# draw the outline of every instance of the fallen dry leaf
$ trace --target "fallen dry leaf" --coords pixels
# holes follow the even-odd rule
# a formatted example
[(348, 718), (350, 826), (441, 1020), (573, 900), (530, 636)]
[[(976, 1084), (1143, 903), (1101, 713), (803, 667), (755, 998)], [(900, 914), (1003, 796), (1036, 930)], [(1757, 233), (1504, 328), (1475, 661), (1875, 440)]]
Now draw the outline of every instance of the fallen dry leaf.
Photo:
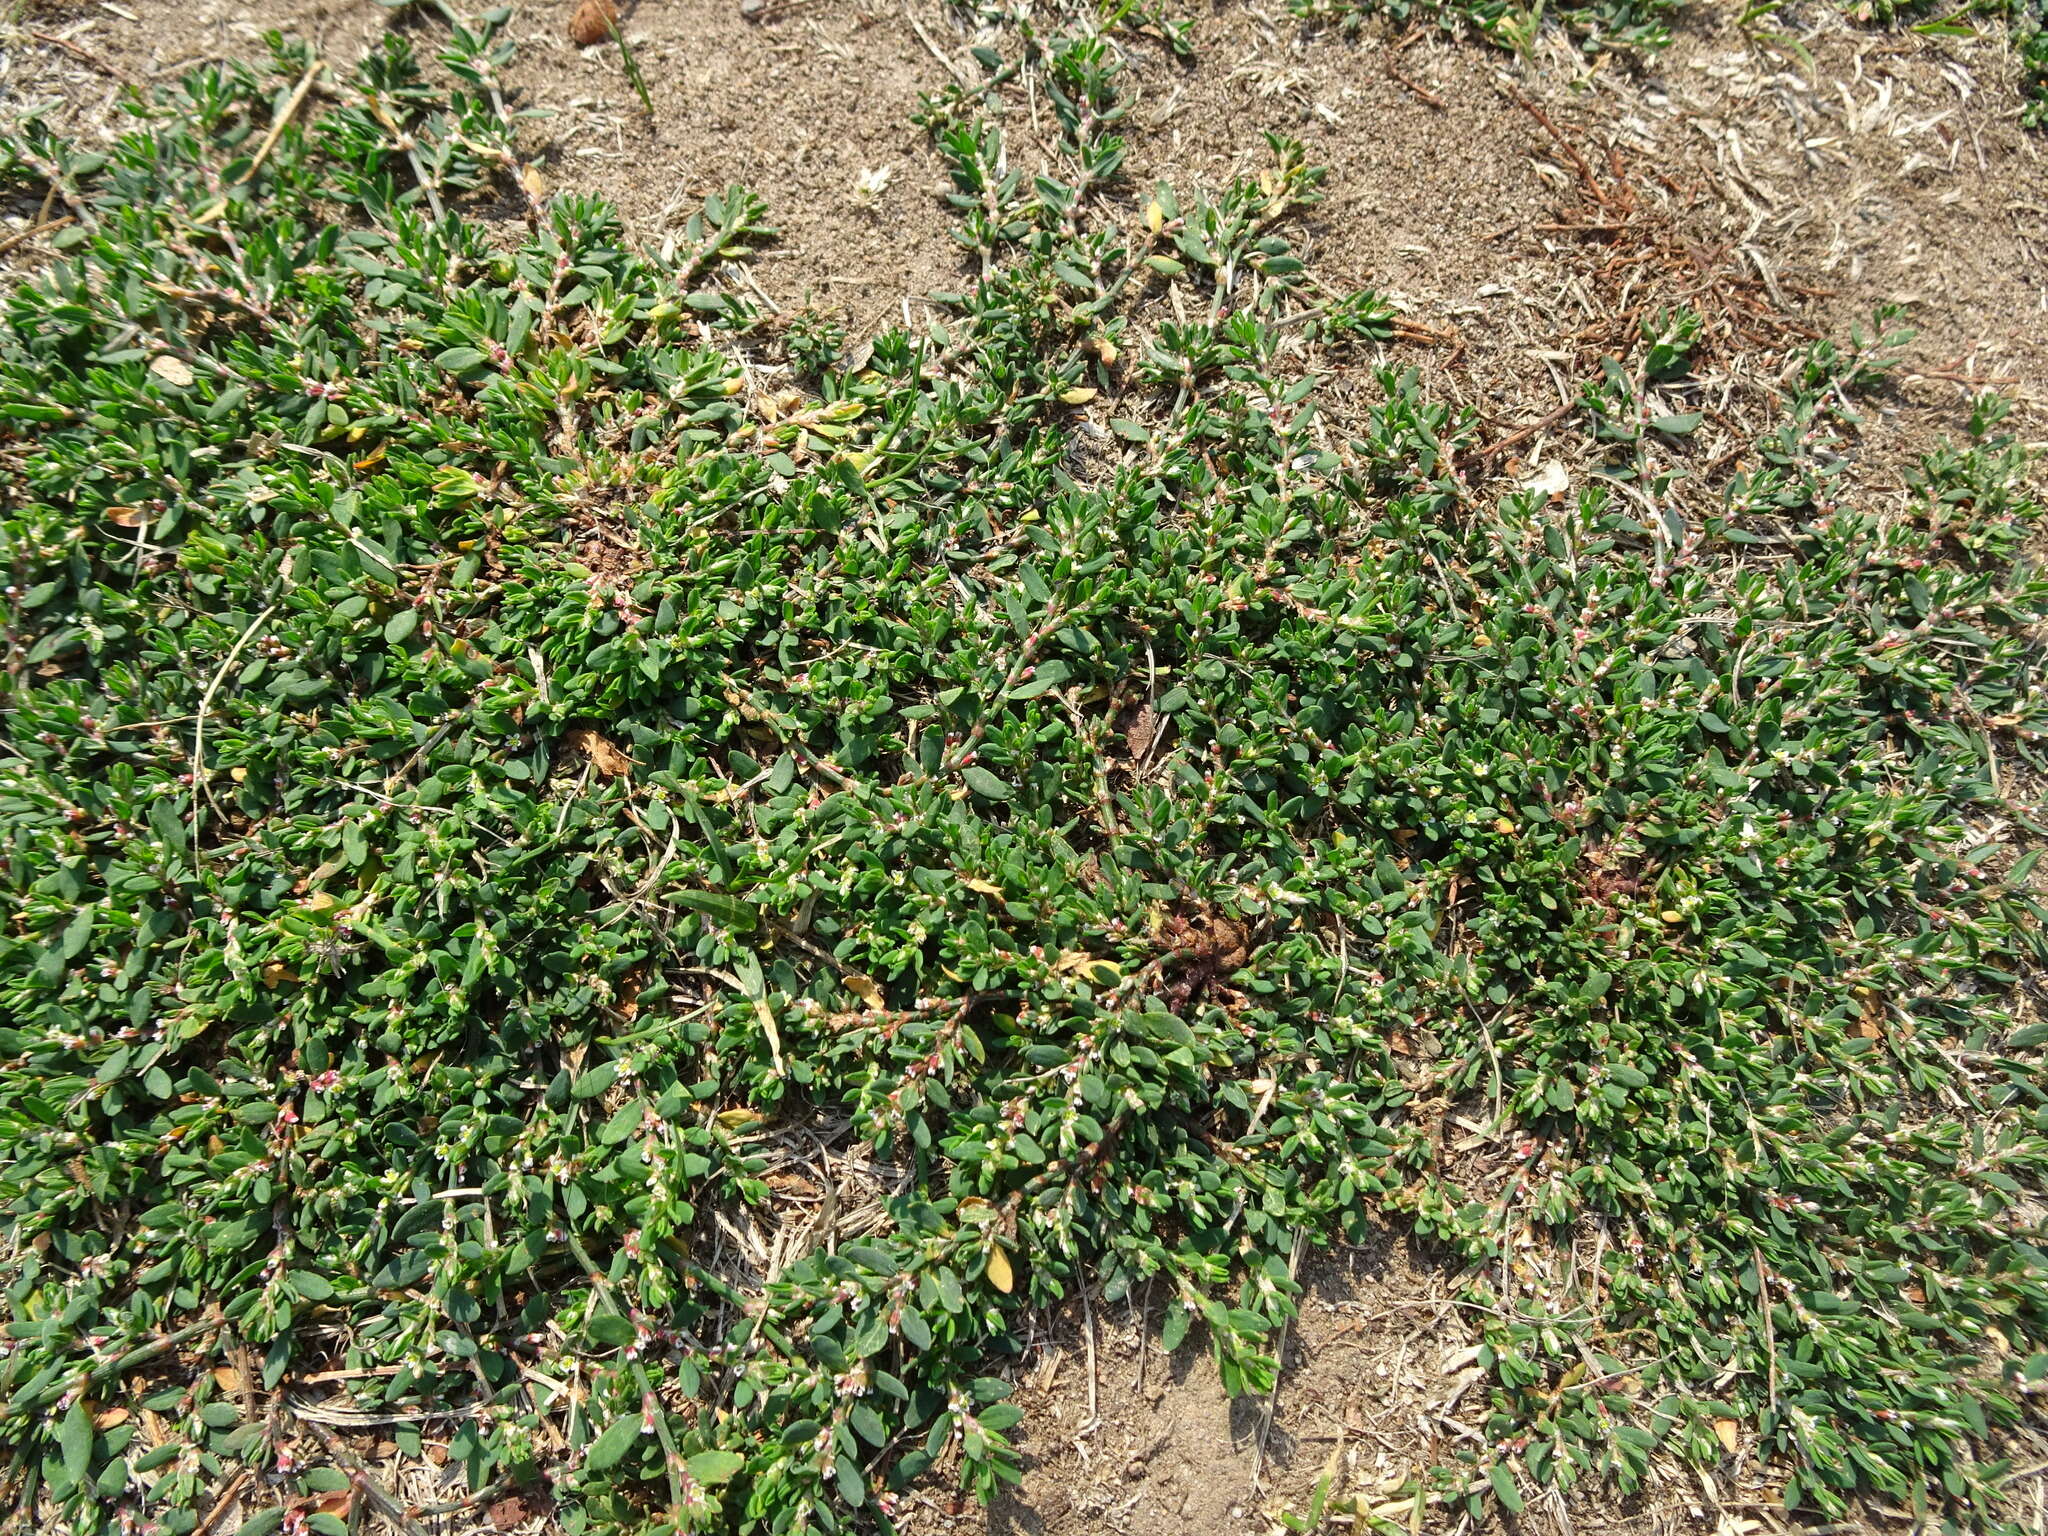
[(1010, 1295), (1014, 1286), (1014, 1272), (1008, 1256), (999, 1246), (991, 1249), (987, 1270), (987, 1276), (1000, 1292)]
[(1739, 1422), (1728, 1418), (1714, 1418), (1713, 1423), (1714, 1433), (1726, 1452), (1731, 1455), (1735, 1454), (1739, 1447)]
[(614, 1006), (619, 1014), (629, 1020), (636, 1018), (639, 1012), (638, 997), (644, 986), (644, 978), (636, 972), (625, 977), (619, 985)]
[(880, 987), (873, 979), (863, 976), (853, 976), (848, 978), (846, 983), (849, 990), (859, 997), (870, 1010), (878, 1012), (884, 1011), (885, 1005)]
[(129, 1410), (124, 1407), (114, 1407), (105, 1410), (94, 1417), (93, 1424), (95, 1429), (104, 1431), (124, 1423), (130, 1418)]
[(570, 39), (577, 47), (588, 47), (602, 42), (613, 36), (620, 12), (613, 0), (581, 0), (572, 17), (569, 28)]
[(1055, 962), (1055, 971), (1061, 974), (1077, 975), (1090, 982), (1099, 985), (1110, 985), (1120, 978), (1120, 969), (1114, 962), (1077, 950), (1061, 951)]
[(1126, 747), (1130, 757), (1142, 759), (1148, 754), (1161, 729), (1161, 716), (1148, 704), (1140, 707), (1126, 734)]
[(243, 1379), (241, 1373), (236, 1367), (224, 1365), (212, 1368), (211, 1374), (217, 1386), (225, 1393), (237, 1394), (241, 1392)]
[(587, 727), (578, 727), (566, 733), (565, 740), (570, 746), (583, 753), (600, 773), (608, 777), (617, 777), (629, 773), (633, 761), (615, 744), (594, 730)]
[(1551, 460), (1538, 467), (1534, 473), (1523, 482), (1523, 489), (1535, 491), (1552, 498), (1561, 496), (1570, 488), (1570, 475), (1561, 461)]
[(512, 1529), (543, 1512), (537, 1505), (529, 1503), (527, 1496), (515, 1493), (500, 1499), (488, 1506), (486, 1515), (494, 1529), (502, 1531)]

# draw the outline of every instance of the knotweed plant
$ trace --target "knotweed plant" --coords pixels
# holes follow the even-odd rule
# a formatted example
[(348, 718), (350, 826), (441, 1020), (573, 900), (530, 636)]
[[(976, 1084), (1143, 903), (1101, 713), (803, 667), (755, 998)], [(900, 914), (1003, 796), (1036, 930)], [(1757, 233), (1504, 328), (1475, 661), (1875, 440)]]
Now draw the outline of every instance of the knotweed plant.
[[(545, 1488), (571, 1531), (887, 1531), (906, 1483), (941, 1476), (986, 1497), (1019, 1470), (1005, 1371), (1030, 1309), (1088, 1292), (1139, 1300), (1171, 1346), (1202, 1340), (1232, 1393), (1268, 1390), (1297, 1247), (1393, 1226), (1433, 1245), (1483, 1342), (1485, 1433), (1408, 1490), (1461, 1508), (1587, 1477), (1637, 1488), (1657, 1455), (1713, 1464), (1737, 1430), (1796, 1507), (1836, 1514), (1865, 1493), (1967, 1524), (1991, 1520), (2000, 1446), (2048, 1370), (2048, 1281), (2039, 1244), (2048, 1118), (2025, 970), (2040, 958), (2028, 883), (2042, 699), (2027, 638), (2048, 600), (2023, 551), (2039, 510), (1995, 400), (1897, 496), (1856, 480), (1857, 397), (1884, 386), (1882, 345), (1816, 349), (1787, 380), (1777, 428), (1730, 460), (1694, 456), (1682, 316), (1586, 385), (1583, 476), (1558, 492), (1493, 484), (1476, 424), (1404, 371), (1388, 305), (1321, 286), (1292, 246), (1320, 179), (1286, 140), (1259, 173), (1213, 192), (1127, 184), (1114, 56), (1094, 37), (1046, 44), (1037, 66), (1064, 139), (1047, 165), (1012, 164), (989, 92), (960, 87), (927, 105), (970, 273), (941, 314), (855, 347), (830, 320), (757, 308), (727, 271), (773, 233), (746, 191), (721, 193), (658, 253), (633, 249), (607, 207), (522, 176), (488, 17), (425, 59), (397, 38), (294, 112), (309, 56), (206, 68), (144, 103), (111, 151), (87, 156), (33, 125), (4, 147), (7, 181), (75, 216), (50, 267), (8, 294), (0, 334), (0, 496), (9, 619), (0, 819), (9, 918), (0, 945), (0, 1438), (9, 1511), (81, 1532), (190, 1532), (236, 1486), (252, 1536), (286, 1525), (341, 1536), (361, 1470), (322, 1393), (443, 1447), (474, 1489)], [(1317, 414), (1319, 376), (1378, 365), (1370, 405), (1340, 427)]]
[[(1672, 42), (1673, 26), (1689, 13), (1702, 16), (1708, 9), (1679, 0), (1595, 0), (1591, 3), (1518, 4), (1511, 0), (1289, 0), (1289, 11), (1306, 23), (1330, 25), (1349, 35), (1362, 31), (1374, 17), (1412, 31), (1427, 25), (1451, 34), (1473, 36), (1517, 53), (1530, 54), (1548, 26), (1586, 53), (1651, 54)], [(2021, 123), (2033, 128), (2048, 122), (2048, 0), (1835, 0), (1835, 8), (1860, 24), (1905, 28), (1924, 36), (1969, 37), (2004, 24), (2017, 60)], [(1783, 48), (1813, 73), (1815, 64), (1801, 37), (1812, 24), (1812, 12), (1787, 7), (1786, 0), (1749, 0), (1738, 12), (1740, 26), (1755, 41)]]

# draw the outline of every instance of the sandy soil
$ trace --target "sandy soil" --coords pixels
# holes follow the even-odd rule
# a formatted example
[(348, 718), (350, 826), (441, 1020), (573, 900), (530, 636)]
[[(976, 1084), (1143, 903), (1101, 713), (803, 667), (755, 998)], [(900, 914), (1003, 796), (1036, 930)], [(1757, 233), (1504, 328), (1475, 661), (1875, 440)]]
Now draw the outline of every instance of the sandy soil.
[[(1527, 62), (1428, 33), (1310, 34), (1274, 1), (1204, 9), (1194, 65), (1133, 45), (1132, 184), (1217, 182), (1261, 156), (1263, 129), (1299, 135), (1331, 177), (1304, 244), (1311, 263), (1333, 284), (1377, 287), (1445, 341), (1397, 353), (1506, 434), (1549, 413), (1624, 325), (1668, 303), (1695, 303), (1716, 323), (1710, 365), (1733, 409), (1759, 391), (1803, 334), (1840, 334), (1884, 303), (1905, 303), (1921, 335), (1866, 474), (1884, 481), (1981, 386), (2014, 392), (2036, 428), (2048, 423), (2048, 139), (2017, 127), (2014, 65), (1998, 42), (1857, 32), (1820, 7), (1803, 41), (1813, 63), (1743, 36), (1732, 6), (1697, 4), (1671, 50), (1641, 65), (1592, 64), (1558, 45)], [(574, 48), (561, 1), (518, 11), (516, 81), (549, 182), (611, 197), (637, 237), (655, 243), (707, 193), (737, 179), (766, 197), (785, 236), (754, 277), (776, 304), (838, 311), (857, 334), (922, 317), (923, 295), (957, 285), (964, 270), (939, 199), (941, 168), (909, 116), (976, 40), (956, 14), (926, 0), (911, 9), (809, 0), (644, 0), (623, 22), (655, 97), (653, 120), (641, 113), (613, 47)], [(961, 1511), (940, 1487), (914, 1495), (911, 1530), (1174, 1536), (1273, 1530), (1272, 1510), (1305, 1503), (1319, 1477), (1347, 1495), (1384, 1489), (1478, 1433), (1469, 1335), (1450, 1274), (1392, 1237), (1378, 1247), (1307, 1258), (1307, 1295), (1271, 1402), (1226, 1401), (1197, 1344), (1162, 1357), (1155, 1315), (1105, 1303), (1043, 1319), (1017, 1363), (1030, 1463), (1023, 1487), (991, 1512)], [(248, 54), (265, 28), (290, 27), (345, 64), (392, 18), (375, 0), (35, 3), (0, 33), (0, 92), (10, 113), (40, 106), (85, 142), (117, 130), (120, 85), (164, 79), (205, 59)], [(1777, 1529), (1775, 1484), (1738, 1450), (1714, 1476), (1667, 1467), (1641, 1500), (1550, 1496), (1519, 1523), (1528, 1532), (1706, 1531), (1726, 1536)], [(446, 1519), (439, 1530), (543, 1528), (543, 1514), (518, 1506)], [(1016, 152), (1028, 155), (1042, 114), (1021, 94), (1005, 107)], [(1368, 398), (1370, 369), (1335, 385), (1338, 410)], [(452, 1470), (405, 1471), (425, 1501)], [(1455, 1530), (1454, 1516), (1426, 1510), (1414, 1529)]]

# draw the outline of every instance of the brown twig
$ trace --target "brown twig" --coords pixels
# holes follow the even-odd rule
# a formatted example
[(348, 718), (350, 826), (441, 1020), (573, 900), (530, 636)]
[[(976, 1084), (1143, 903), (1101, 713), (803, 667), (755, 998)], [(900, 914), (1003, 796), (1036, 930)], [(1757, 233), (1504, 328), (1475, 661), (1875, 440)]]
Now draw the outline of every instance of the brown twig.
[(1088, 1386), (1088, 1420), (1078, 1433), (1082, 1436), (1090, 1435), (1101, 1425), (1098, 1403), (1098, 1384), (1099, 1378), (1094, 1321), (1087, 1287), (1084, 1283), (1081, 1288), (1081, 1298), (1083, 1310), (1085, 1350), (1089, 1373)]
[(190, 1536), (207, 1536), (225, 1513), (252, 1480), (254, 1473), (245, 1469), (235, 1477), (211, 1508), (194, 1529)]
[(140, 89), (142, 84), (124, 69), (67, 38), (29, 28), (28, 35), (36, 40), (61, 49), (133, 88)]
[(916, 16), (906, 3), (904, 14), (905, 18), (920, 41), (933, 58), (949, 73), (963, 90), (971, 89), (972, 83), (950, 59), (943, 53)]
[(1505, 91), (1513, 101), (1533, 118), (1543, 128), (1569, 159), (1577, 170), (1588, 192), (1603, 206), (1625, 212), (1599, 183), (1585, 159), (1541, 108), (1517, 89), (1508, 86)]
[(278, 114), (247, 169), (237, 181), (237, 185), (247, 184), (253, 179), (272, 151), (285, 128), (294, 117), (319, 76), (326, 68), (325, 61), (316, 59), (304, 72), (282, 110)]
[(1436, 111), (1447, 111), (1447, 106), (1441, 97), (1422, 86), (1401, 72), (1390, 55), (1385, 64), (1385, 72), (1393, 81), (1407, 90)]
[(1581, 406), (1582, 401), (1574, 398), (1539, 420), (1527, 424), (1495, 442), (1474, 451), (1474, 456), (1481, 459), (1493, 458), (1518, 445), (1538, 433), (1558, 423)]
[(1395, 337), (1406, 342), (1430, 345), (1448, 345), (1462, 340), (1456, 331), (1439, 330), (1411, 320), (1397, 318), (1391, 323)]
[(34, 237), (69, 225), (76, 222), (74, 216), (66, 215), (55, 219), (37, 224), (0, 242), (0, 255), (4, 255)]
[(1903, 376), (1909, 379), (1949, 382), (1973, 388), (1989, 388), (2012, 387), (2022, 382), (2018, 377), (1997, 375), (1981, 376), (1948, 369), (1911, 370)]
[(487, 1485), (484, 1489), (460, 1499), (429, 1505), (414, 1505), (407, 1513), (418, 1518), (436, 1518), (459, 1513), (493, 1501), (510, 1490), (513, 1486), (510, 1482), (500, 1481)]

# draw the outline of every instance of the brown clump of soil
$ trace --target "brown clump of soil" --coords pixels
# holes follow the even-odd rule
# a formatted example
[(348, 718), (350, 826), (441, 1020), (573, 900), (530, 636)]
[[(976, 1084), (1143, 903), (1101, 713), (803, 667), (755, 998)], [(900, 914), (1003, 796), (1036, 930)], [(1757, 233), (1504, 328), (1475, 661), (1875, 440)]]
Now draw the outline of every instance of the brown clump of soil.
[(1250, 959), (1251, 933), (1241, 921), (1217, 910), (1199, 910), (1192, 912), (1173, 912), (1164, 917), (1158, 941), (1173, 957), (1163, 995), (1171, 1011), (1179, 1013), (1211, 994)]

